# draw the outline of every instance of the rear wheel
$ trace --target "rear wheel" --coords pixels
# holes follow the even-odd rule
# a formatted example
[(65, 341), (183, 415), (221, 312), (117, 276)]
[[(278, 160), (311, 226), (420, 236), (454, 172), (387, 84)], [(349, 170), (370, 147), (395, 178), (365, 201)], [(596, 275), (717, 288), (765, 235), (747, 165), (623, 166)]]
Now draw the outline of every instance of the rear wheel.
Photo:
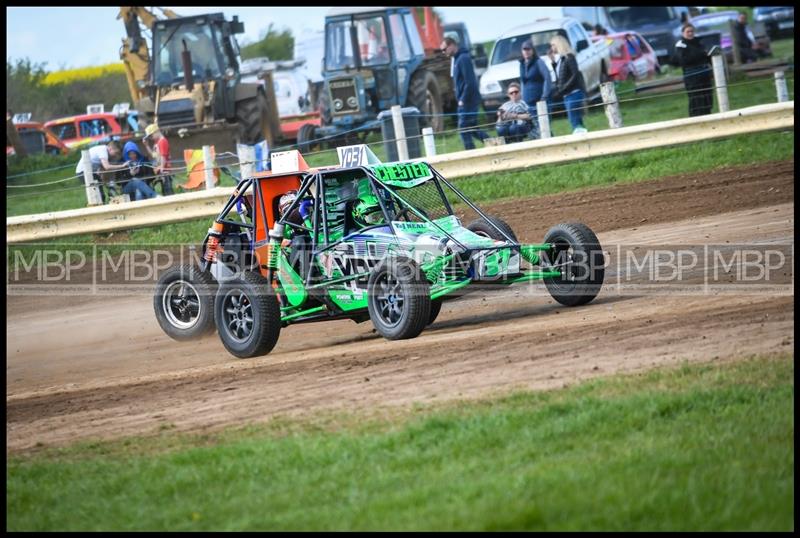
[(197, 267), (188, 264), (170, 268), (160, 277), (156, 285), (153, 303), (157, 321), (165, 333), (172, 338), (179, 341), (188, 341), (214, 331), (214, 296), (217, 286), (216, 282), (209, 274), (201, 272)]
[(236, 104), (236, 117), (239, 128), (239, 137), (242, 144), (252, 145), (264, 140), (269, 128), (268, 108), (265, 96), (259, 92), (256, 97), (239, 101)]
[(560, 276), (544, 278), (544, 282), (553, 299), (566, 306), (576, 306), (588, 303), (598, 295), (604, 279), (604, 256), (600, 243), (593, 231), (586, 225), (579, 223), (564, 223), (552, 227), (546, 234), (544, 242), (554, 245), (551, 250), (542, 251), (540, 265), (542, 270), (560, 270)]
[(507, 223), (501, 219), (496, 217), (487, 217), (486, 219), (480, 218), (469, 223), (466, 228), (476, 234), (496, 240), (501, 241), (507, 241), (507, 239), (497, 228), (503, 232), (515, 242), (518, 242), (517, 238), (511, 227)]
[(429, 71), (425, 70), (421, 70), (414, 75), (409, 86), (409, 94), (407, 100), (409, 105), (417, 108), (422, 116), (420, 119), (420, 127), (432, 127), (435, 132), (443, 131), (444, 127), (444, 120), (443, 113), (442, 98), (435, 75)]
[(272, 286), (262, 275), (249, 271), (244, 273), (237, 279), (227, 281), (221, 284), (214, 303), (214, 309), (219, 334), (224, 347), (233, 355), (240, 358), (248, 358), (268, 354), (277, 342), (281, 327), (280, 308)]
[(407, 258), (388, 258), (376, 267), (371, 274), (368, 283), (368, 309), (370, 317), (377, 332), (389, 340), (409, 339), (418, 336), (430, 321), (431, 313), (430, 285), (414, 262)]

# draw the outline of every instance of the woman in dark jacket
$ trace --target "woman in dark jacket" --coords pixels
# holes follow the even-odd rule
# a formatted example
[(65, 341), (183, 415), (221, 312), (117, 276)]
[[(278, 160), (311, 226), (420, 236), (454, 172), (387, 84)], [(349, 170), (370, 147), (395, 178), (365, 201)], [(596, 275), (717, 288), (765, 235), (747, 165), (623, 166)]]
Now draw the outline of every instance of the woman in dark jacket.
[(539, 57), (533, 45), (531, 40), (526, 40), (522, 46), (522, 58), (520, 58), (520, 77), (522, 88), (522, 100), (527, 104), (533, 125), (530, 136), (534, 138), (539, 138), (539, 130), (536, 105), (538, 101), (550, 99), (551, 83), (550, 73), (543, 59)]
[(560, 35), (556, 35), (551, 40), (551, 58), (556, 76), (556, 83), (552, 93), (553, 102), (563, 101), (573, 133), (582, 133), (587, 131), (582, 120), (584, 113), (583, 109), (586, 96), (586, 90), (583, 76), (578, 66), (575, 54), (566, 38)]
[(689, 116), (705, 115), (711, 113), (713, 102), (713, 95), (712, 70), (707, 52), (698, 39), (694, 37), (695, 29), (691, 24), (684, 24), (682, 31), (682, 38), (676, 43), (674, 60), (676, 64), (682, 67), (684, 84), (689, 98)]

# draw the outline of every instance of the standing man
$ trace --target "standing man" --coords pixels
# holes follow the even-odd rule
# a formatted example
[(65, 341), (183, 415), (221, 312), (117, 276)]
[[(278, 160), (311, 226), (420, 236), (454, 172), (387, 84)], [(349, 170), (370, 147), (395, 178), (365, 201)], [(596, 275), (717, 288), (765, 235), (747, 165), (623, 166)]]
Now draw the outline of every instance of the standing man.
[(761, 57), (766, 57), (766, 52), (759, 45), (751, 29), (747, 27), (747, 16), (745, 12), (740, 12), (737, 20), (733, 25), (733, 39), (740, 52), (740, 57), (744, 63), (755, 62)]
[(445, 54), (453, 59), (453, 68), (452, 73), (458, 105), (457, 111), (458, 115), (458, 127), (465, 149), (475, 149), (473, 137), (483, 141), (490, 136), (484, 131), (476, 128), (478, 109), (480, 102), (480, 96), (471, 58), (469, 52), (465, 49), (461, 49), (456, 41), (450, 37), (445, 37), (440, 47)]
[[(107, 144), (102, 144), (94, 146), (89, 149), (89, 161), (88, 166), (91, 167), (94, 180), (100, 184), (100, 190), (102, 202), (106, 203), (107, 196), (106, 189), (108, 189), (108, 196), (113, 196), (117, 195), (117, 186), (111, 173), (128, 167), (128, 163), (115, 164), (111, 164), (111, 160), (118, 161), (122, 154), (119, 142), (112, 141)], [(75, 174), (83, 174), (86, 164), (82, 157), (75, 169)]]
[(539, 101), (548, 99), (551, 92), (551, 75), (543, 59), (539, 57), (530, 39), (524, 42), (521, 49), (522, 55), (520, 59), (520, 78), (522, 86), (522, 100), (527, 104), (532, 121), (532, 128), (529, 132), (531, 138), (538, 139), (540, 135), (536, 105)]
[[(154, 181), (162, 181), (162, 195), (170, 195), (174, 193), (172, 185), (173, 178), (170, 172), (169, 163), (170, 158), (169, 151), (169, 143), (156, 124), (149, 124), (145, 130), (145, 136), (143, 140), (146, 150), (151, 156), (153, 163), (153, 172), (159, 177)], [(150, 144), (154, 142), (154, 146)]]
[(689, 101), (689, 117), (710, 114), (713, 106), (713, 94), (712, 71), (708, 54), (699, 39), (695, 38), (695, 27), (689, 23), (685, 23), (682, 30), (682, 38), (675, 44), (675, 63), (683, 69), (683, 78)]

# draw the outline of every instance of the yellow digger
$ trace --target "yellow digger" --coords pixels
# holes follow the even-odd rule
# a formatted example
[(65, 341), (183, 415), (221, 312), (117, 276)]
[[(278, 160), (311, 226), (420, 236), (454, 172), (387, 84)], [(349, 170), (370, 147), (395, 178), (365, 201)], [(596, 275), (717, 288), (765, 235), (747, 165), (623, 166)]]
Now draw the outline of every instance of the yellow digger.
[[(270, 72), (262, 74), (265, 83), (241, 83), (239, 65), (240, 51), (234, 35), (244, 33), (244, 25), (235, 15), (232, 21), (226, 21), (222, 12), (180, 18), (174, 11), (159, 8), (164, 16), (159, 17), (145, 7), (121, 7), (117, 18), (123, 20), (127, 34), (119, 53), (125, 66), (130, 93), (145, 124), (156, 123), (170, 141), (171, 153), (182, 156), (184, 149), (197, 149), (204, 145), (214, 145), (218, 154), (225, 151), (235, 152), (236, 143), (253, 144), (266, 139), (272, 148), (281, 137), (280, 124)], [(141, 32), (142, 25), (152, 33), (150, 51)]]

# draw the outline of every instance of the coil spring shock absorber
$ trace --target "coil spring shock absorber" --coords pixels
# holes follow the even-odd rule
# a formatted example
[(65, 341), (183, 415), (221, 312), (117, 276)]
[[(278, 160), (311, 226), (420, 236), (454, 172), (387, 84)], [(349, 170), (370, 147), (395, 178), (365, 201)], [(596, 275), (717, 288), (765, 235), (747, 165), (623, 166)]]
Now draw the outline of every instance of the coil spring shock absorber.
[(209, 262), (215, 262), (218, 253), (223, 251), (223, 247), (220, 241), (224, 227), (222, 223), (214, 222), (212, 226), (208, 231), (208, 238), (203, 258)]
[(278, 258), (280, 251), (280, 247), (284, 232), (284, 225), (282, 224), (276, 223), (273, 228), (269, 233), (270, 240), (268, 246), (268, 259), (267, 263), (268, 273), (267, 277), (270, 282), (272, 281), (273, 274), (278, 265)]

